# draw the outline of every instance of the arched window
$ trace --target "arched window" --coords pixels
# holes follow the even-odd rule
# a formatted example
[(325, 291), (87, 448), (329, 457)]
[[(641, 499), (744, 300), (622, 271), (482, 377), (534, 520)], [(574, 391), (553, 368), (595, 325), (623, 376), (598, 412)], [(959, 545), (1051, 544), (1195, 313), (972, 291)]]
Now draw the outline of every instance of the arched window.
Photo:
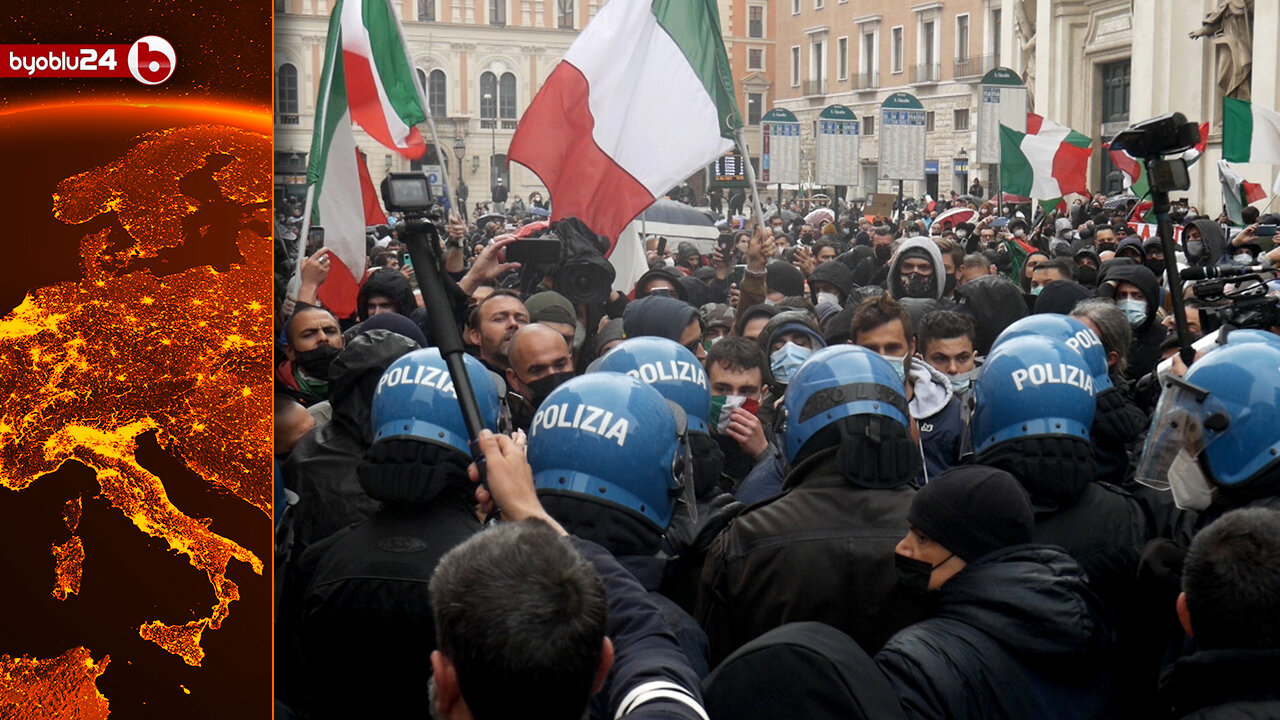
[(516, 79), (513, 73), (507, 72), (502, 75), (500, 79), (499, 94), (499, 116), (505, 120), (516, 120)]
[(278, 67), (276, 81), (276, 111), (280, 124), (297, 124), (299, 109), (297, 68), (291, 64), (285, 63)]
[(415, 68), (414, 72), (416, 81), (425, 96), (427, 90), (427, 74), (422, 68)]
[(427, 86), (427, 95), (430, 112), (435, 117), (447, 117), (447, 85), (445, 73), (439, 69), (435, 69), (430, 73)]
[(497, 78), (493, 72), (485, 71), (480, 75), (480, 115), (483, 120), (492, 120), (497, 118), (498, 88)]

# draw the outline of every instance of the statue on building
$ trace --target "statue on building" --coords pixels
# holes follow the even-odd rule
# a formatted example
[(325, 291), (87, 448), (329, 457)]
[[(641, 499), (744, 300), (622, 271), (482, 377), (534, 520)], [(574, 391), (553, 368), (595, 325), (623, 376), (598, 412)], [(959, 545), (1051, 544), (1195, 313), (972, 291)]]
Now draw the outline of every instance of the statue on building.
[(1191, 39), (1213, 36), (1217, 66), (1217, 84), (1225, 96), (1247, 101), (1251, 99), (1252, 37), (1254, 0), (1220, 0), (1218, 7), (1202, 20), (1202, 26), (1188, 35)]
[(1034, 110), (1035, 73), (1036, 67), (1036, 27), (1029, 19), (1026, 6), (1030, 0), (1023, 0), (1015, 5), (1016, 13), (1015, 22), (1018, 35), (1023, 67), (1021, 77), (1027, 92), (1028, 110)]

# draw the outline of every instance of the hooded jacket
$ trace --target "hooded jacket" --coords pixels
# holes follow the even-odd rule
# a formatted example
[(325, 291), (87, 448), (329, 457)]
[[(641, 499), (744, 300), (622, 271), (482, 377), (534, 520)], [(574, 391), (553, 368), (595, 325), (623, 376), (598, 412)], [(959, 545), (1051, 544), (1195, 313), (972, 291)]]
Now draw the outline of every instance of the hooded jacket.
[(983, 276), (966, 283), (957, 288), (958, 303), (956, 311), (969, 316), (974, 321), (977, 335), (975, 350), (978, 355), (986, 355), (995, 339), (1010, 325), (1029, 314), (1020, 289), (1013, 282), (998, 276)]
[(1160, 360), (1160, 346), (1168, 332), (1157, 320), (1156, 314), (1159, 307), (1159, 287), (1154, 273), (1144, 266), (1132, 264), (1116, 264), (1105, 267), (1100, 277), (1100, 286), (1109, 281), (1129, 283), (1138, 288), (1146, 298), (1147, 316), (1143, 323), (1133, 329), (1133, 339), (1129, 349), (1126, 376), (1135, 381), (1152, 371)]
[(1197, 652), (1178, 661), (1163, 673), (1160, 684), (1161, 692), (1173, 707), (1173, 713), (1167, 717), (1191, 720), (1259, 720), (1280, 717), (1280, 684), (1276, 681), (1280, 673), (1280, 648), (1264, 649), (1229, 649)]
[(407, 317), (418, 307), (412, 288), (406, 278), (397, 270), (383, 268), (372, 273), (361, 286), (357, 298), (357, 313), (360, 321), (369, 320), (367, 301), (371, 296), (384, 296), (395, 305), (396, 312)]
[[(1227, 248), (1227, 240), (1223, 234), (1221, 225), (1217, 222), (1208, 218), (1199, 218), (1188, 223), (1196, 228), (1199, 232), (1205, 248), (1205, 256), (1196, 261), (1188, 260), (1191, 265), (1206, 266), (1215, 266), (1224, 258), (1224, 253)], [(1184, 252), (1186, 242), (1184, 236)]]
[(1050, 546), (1022, 545), (997, 551), (967, 566), (937, 590), (937, 609), (933, 616), (902, 631), (890, 639), (874, 660), (898, 692), (901, 705), (909, 718), (958, 718), (991, 720), (1037, 718), (1113, 718), (1111, 634), (1093, 594), (1085, 585), (1083, 572), (1069, 556)]
[(908, 375), (912, 382), (914, 393), (909, 405), (909, 412), (918, 425), (926, 475), (926, 480), (961, 462), (963, 456), (971, 446), (968, 437), (969, 429), (962, 403), (954, 395), (949, 379), (942, 373), (918, 357), (911, 357), (912, 365)]
[(372, 443), (371, 412), (372, 398), (378, 382), (386, 368), (399, 357), (419, 347), (416, 342), (402, 335), (385, 330), (373, 330), (356, 336), (333, 362), (330, 369), (330, 398), (333, 414), (331, 421), (303, 438), (290, 455), (283, 468), (285, 486), (300, 496), (295, 515), (295, 541), (301, 549), (332, 534), (345, 526), (369, 517), (380, 506), (359, 487), (355, 469), (364, 453)]
[(939, 300), (943, 298), (946, 274), (941, 252), (937, 245), (932, 239), (925, 237), (912, 237), (901, 243), (890, 259), (887, 281), (890, 294), (896, 299), (901, 300), (907, 297), (905, 289), (901, 282), (899, 268), (904, 255), (911, 250), (924, 249), (934, 269), (933, 280), (933, 292), (930, 299)]

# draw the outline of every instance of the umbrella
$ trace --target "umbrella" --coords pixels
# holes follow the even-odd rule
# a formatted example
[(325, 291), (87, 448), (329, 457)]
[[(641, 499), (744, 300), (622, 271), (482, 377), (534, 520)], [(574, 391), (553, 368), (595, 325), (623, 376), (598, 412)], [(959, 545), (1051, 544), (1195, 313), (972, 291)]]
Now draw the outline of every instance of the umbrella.
[(780, 211), (764, 213), (763, 221), (767, 222), (776, 216), (781, 217), (786, 223), (790, 223), (795, 220), (800, 218), (799, 214), (787, 209), (783, 209)]
[(972, 223), (977, 217), (977, 211), (967, 207), (956, 207), (948, 210), (942, 213), (934, 220), (933, 225), (946, 229), (953, 228), (962, 223)]
[(640, 234), (659, 235), (670, 239), (689, 240), (696, 246), (701, 254), (709, 254), (715, 247), (720, 231), (706, 214), (699, 210), (679, 202), (663, 199), (656, 201), (636, 218), (632, 224)]
[(476, 226), (483, 229), (489, 222), (496, 222), (505, 225), (506, 221), (506, 215), (495, 213), (491, 213), (482, 216), (475, 221)]
[(958, 196), (955, 200), (966, 204), (981, 205), (984, 201), (983, 199), (971, 194), (964, 194)]
[(805, 218), (805, 223), (813, 227), (818, 228), (825, 222), (834, 222), (835, 216), (833, 211), (828, 208), (820, 207), (809, 213)]

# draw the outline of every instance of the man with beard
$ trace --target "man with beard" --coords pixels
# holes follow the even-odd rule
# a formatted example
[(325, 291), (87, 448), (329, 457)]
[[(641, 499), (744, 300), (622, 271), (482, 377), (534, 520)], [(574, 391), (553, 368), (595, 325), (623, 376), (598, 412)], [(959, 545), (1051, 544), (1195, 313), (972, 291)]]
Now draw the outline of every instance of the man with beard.
[(278, 366), (276, 372), (276, 385), (278, 391), (295, 398), (304, 406), (309, 406), (327, 399), (329, 394), (328, 379), (329, 364), (340, 352), (344, 346), (342, 334), (336, 317), (326, 309), (316, 306), (300, 304), (285, 324), (286, 343), (284, 349), (287, 360)]
[(508, 353), (511, 341), (516, 331), (529, 323), (529, 314), (524, 304), (516, 293), (509, 291), (496, 291), (482, 301), (468, 321), (467, 341), (480, 349), (478, 355), (489, 369), (502, 375), (509, 366)]
[(508, 397), (514, 427), (527, 431), (534, 414), (547, 395), (558, 386), (574, 376), (572, 356), (563, 336), (553, 328), (538, 322), (521, 327), (512, 337), (508, 357), (510, 364), (505, 373), (507, 383), (513, 392)]

